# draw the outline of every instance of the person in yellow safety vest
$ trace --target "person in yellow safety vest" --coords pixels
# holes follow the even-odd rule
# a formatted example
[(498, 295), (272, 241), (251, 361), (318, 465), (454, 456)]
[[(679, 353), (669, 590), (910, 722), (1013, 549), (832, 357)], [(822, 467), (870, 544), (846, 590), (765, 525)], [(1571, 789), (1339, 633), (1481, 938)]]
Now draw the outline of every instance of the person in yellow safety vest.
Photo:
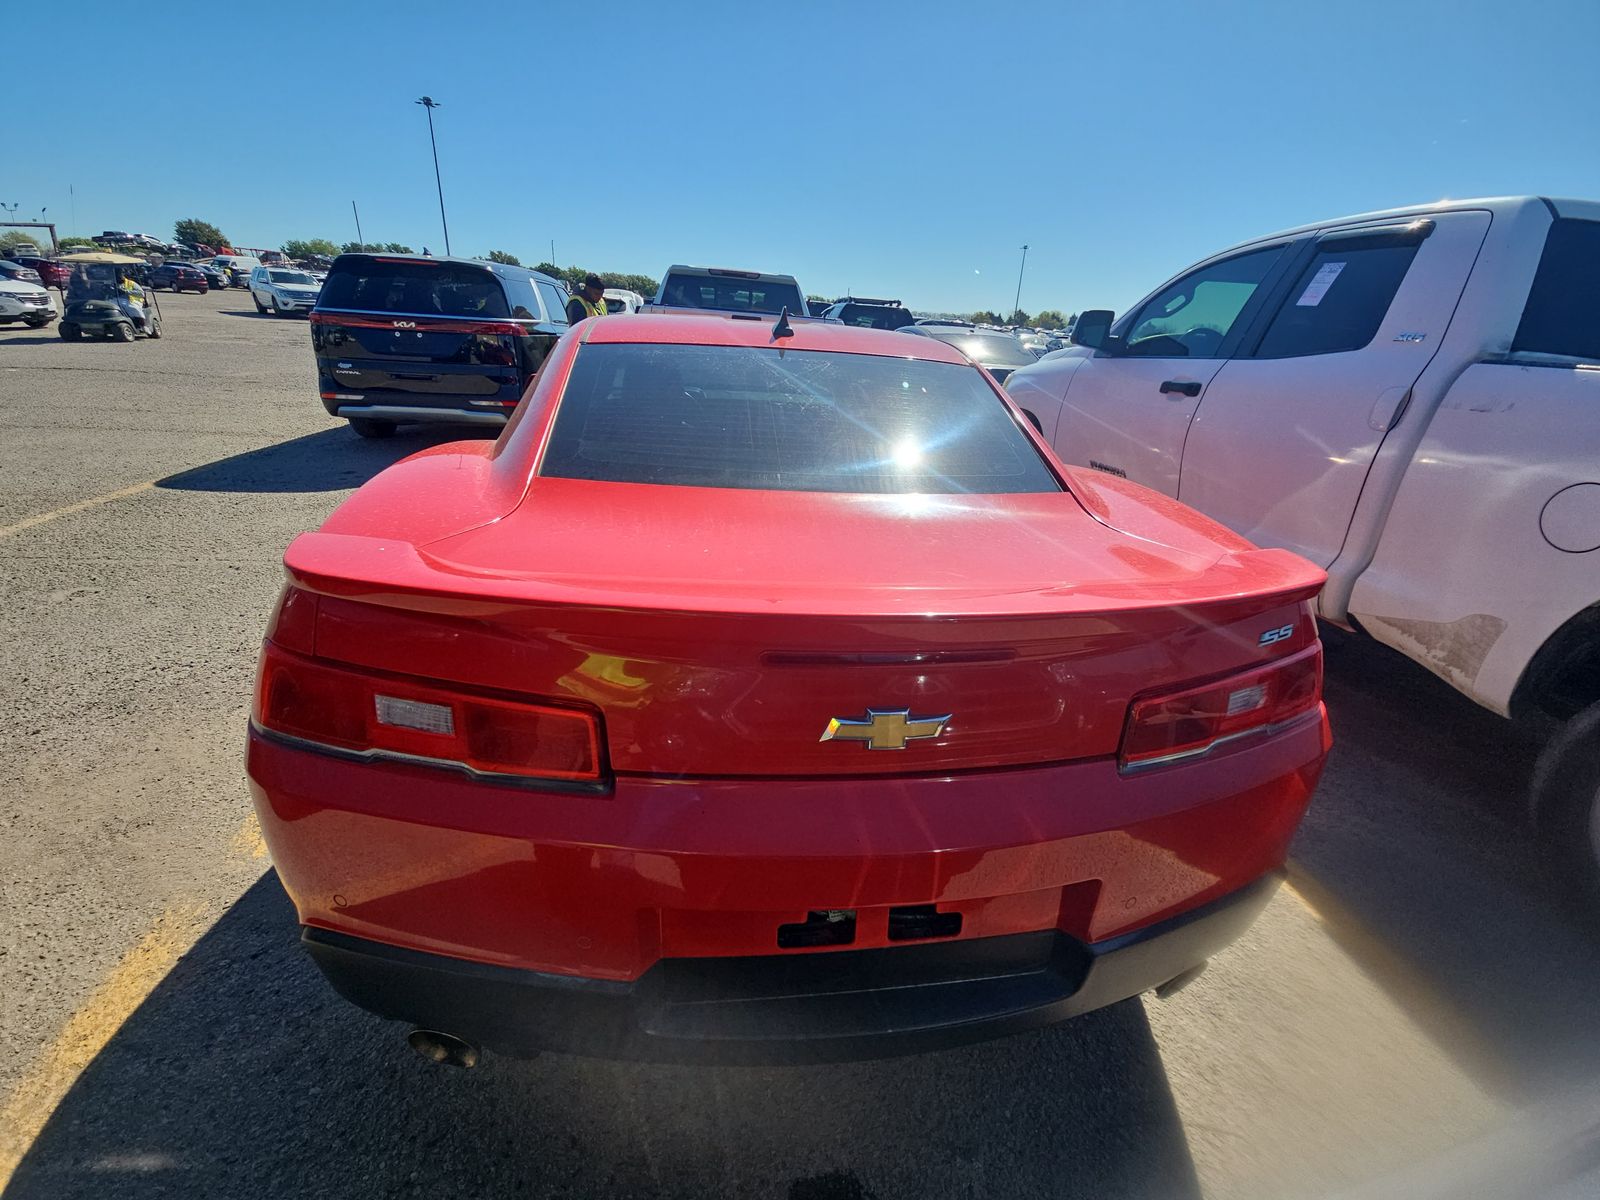
[(589, 317), (605, 316), (607, 312), (604, 302), (604, 283), (597, 275), (591, 273), (585, 277), (582, 289), (571, 297), (567, 305), (566, 313), (568, 324), (575, 324)]

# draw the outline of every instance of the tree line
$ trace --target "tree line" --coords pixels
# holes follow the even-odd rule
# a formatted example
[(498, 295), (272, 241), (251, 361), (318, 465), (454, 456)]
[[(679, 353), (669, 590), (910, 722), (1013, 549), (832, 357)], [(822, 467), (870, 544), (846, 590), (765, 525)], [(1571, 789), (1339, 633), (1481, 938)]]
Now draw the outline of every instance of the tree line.
[(973, 313), (966, 318), (974, 324), (984, 324), (1018, 326), (1047, 329), (1063, 329), (1077, 319), (1075, 313), (1068, 317), (1058, 310), (1047, 309), (1031, 316), (1025, 311), (1017, 308), (1008, 318), (990, 310), (981, 310)]

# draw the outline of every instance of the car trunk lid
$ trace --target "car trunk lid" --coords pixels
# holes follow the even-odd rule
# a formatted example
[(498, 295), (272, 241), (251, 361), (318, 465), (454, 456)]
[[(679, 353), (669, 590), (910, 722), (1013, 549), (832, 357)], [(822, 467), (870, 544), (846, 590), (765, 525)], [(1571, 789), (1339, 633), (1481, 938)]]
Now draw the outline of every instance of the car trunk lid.
[(655, 776), (826, 776), (912, 774), (1022, 765), (1115, 754), (1131, 695), (1154, 686), (1223, 673), (1262, 659), (1257, 628), (1295, 624), (1301, 633), (1281, 650), (1298, 649), (1313, 635), (1304, 604), (1323, 577), (1302, 560), (1279, 551), (1198, 552), (1131, 539), (1088, 517), (1069, 493), (980, 497), (874, 496), (651, 487), (631, 485), (540, 479), (536, 498), (500, 520), (420, 546), (349, 535), (307, 534), (290, 548), (286, 564), (297, 585), (320, 594), (314, 653), (359, 666), (590, 705), (602, 712), (613, 769)]

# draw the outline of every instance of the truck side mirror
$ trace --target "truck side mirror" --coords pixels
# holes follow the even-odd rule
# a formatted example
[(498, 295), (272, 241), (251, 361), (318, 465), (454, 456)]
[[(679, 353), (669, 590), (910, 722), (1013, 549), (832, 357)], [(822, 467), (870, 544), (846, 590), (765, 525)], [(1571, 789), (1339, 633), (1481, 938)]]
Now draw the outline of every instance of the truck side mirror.
[(1114, 313), (1110, 310), (1089, 310), (1079, 314), (1069, 339), (1072, 345), (1096, 349), (1102, 348), (1107, 341), (1114, 318)]

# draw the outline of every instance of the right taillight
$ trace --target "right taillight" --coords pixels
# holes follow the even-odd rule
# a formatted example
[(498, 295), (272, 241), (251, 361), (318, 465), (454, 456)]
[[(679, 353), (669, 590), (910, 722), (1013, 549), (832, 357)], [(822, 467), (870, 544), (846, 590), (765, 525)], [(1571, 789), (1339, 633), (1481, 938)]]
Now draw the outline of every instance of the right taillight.
[(295, 654), (270, 641), (264, 643), (253, 716), (260, 728), (332, 750), (466, 768), (475, 774), (593, 784), (601, 782), (603, 769), (598, 715), (588, 711), (463, 689), (458, 686), (364, 671)]
[(1319, 642), (1302, 651), (1234, 675), (1181, 690), (1137, 698), (1131, 705), (1119, 757), (1120, 767), (1124, 772), (1201, 757), (1220, 745), (1243, 737), (1270, 732), (1318, 708), (1322, 689), (1322, 650)]

